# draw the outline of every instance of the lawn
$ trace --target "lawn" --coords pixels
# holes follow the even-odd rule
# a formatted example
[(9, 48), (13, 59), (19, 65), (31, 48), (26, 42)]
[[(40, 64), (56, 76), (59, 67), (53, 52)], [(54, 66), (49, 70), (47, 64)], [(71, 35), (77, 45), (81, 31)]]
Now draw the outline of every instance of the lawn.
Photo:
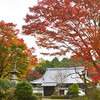
[(72, 100), (70, 99), (54, 99), (46, 98), (42, 98), (42, 100)]

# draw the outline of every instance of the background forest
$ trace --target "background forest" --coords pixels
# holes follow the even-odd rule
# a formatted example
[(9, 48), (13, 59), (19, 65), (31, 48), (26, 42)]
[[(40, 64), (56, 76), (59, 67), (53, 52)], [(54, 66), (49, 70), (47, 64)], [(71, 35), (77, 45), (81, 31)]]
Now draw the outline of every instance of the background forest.
[(59, 68), (64, 67), (62, 68), (70, 67), (74, 67), (78, 66), (76, 67), (80, 66), (81, 62), (81, 60), (76, 62), (77, 61), (75, 61), (71, 58), (67, 59), (69, 58), (64, 58), (60, 61), (56, 56), (55, 59), (54, 57), (52, 61), (45, 60), (47, 61), (43, 60), (45, 59), (40, 58), (38, 66), (35, 67), (35, 69), (33, 69), (32, 73), (30, 75), (26, 75), (26, 79), (29, 81), (31, 81), (37, 79), (41, 77), (45, 74), (47, 68)]

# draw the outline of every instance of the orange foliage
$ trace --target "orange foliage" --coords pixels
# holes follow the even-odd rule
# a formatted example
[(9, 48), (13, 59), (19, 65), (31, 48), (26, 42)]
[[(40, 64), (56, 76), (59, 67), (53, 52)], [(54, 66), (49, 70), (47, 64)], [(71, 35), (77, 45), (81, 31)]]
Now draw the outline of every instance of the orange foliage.
[[(100, 59), (100, 16), (99, 18), (100, 12), (100, 4), (99, 0), (41, 0), (43, 1), (39, 1), (37, 6), (36, 6), (29, 8), (31, 13), (27, 15), (25, 20), (28, 24), (23, 26), (23, 33), (29, 35), (34, 35), (37, 39), (37, 45), (41, 47), (48, 48), (46, 49), (53, 48), (57, 50), (57, 51), (52, 54), (48, 53), (51, 55), (65, 55), (70, 49), (73, 53), (75, 57), (80, 58), (89, 63), (92, 63), (92, 66), (94, 66), (97, 72), (99, 73), (99, 66), (96, 64), (99, 63), (94, 60), (96, 59)], [(90, 69), (91, 71), (92, 67), (88, 67), (89, 71)]]
[[(8, 72), (12, 70), (13, 66), (13, 65), (16, 61), (17, 65), (17, 70), (22, 73), (20, 75), (19, 77), (25, 77), (27, 72), (28, 72), (28, 69), (32, 67), (29, 66), (33, 66), (33, 67), (37, 64), (37, 60), (36, 56), (32, 54), (33, 52), (34, 54), (35, 50), (34, 48), (28, 48), (24, 42), (24, 40), (23, 39), (19, 39), (17, 35), (19, 34), (19, 30), (14, 28), (16, 27), (14, 26), (17, 26), (12, 23), (5, 23), (4, 21), (0, 21), (0, 78), (4, 78)], [(33, 63), (30, 63), (31, 62)]]

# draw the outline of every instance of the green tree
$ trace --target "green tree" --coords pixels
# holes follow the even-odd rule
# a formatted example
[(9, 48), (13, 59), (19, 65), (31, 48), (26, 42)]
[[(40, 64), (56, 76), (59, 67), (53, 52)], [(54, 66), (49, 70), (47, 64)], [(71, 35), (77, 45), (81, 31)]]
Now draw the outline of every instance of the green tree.
[(31, 84), (26, 81), (21, 81), (23, 82), (19, 82), (15, 87), (16, 89), (14, 93), (18, 100), (30, 100), (30, 99), (32, 96), (33, 91), (32, 86)]
[(5, 91), (9, 89), (11, 86), (10, 82), (6, 79), (4, 79), (0, 78), (0, 88)]
[(35, 69), (42, 75), (45, 73), (47, 68), (57, 68), (62, 67), (61, 64), (61, 63), (57, 57), (56, 57), (51, 61), (46, 60), (45, 63), (40, 63), (40, 65), (38, 67), (37, 65)]
[(61, 64), (57, 57), (55, 57), (51, 62), (51, 67), (53, 68), (57, 68), (61, 67)]
[(8, 80), (0, 78), (0, 100), (2, 100), (3, 97), (5, 97), (5, 93), (7, 92), (7, 89), (8, 91), (11, 86), (10, 82)]
[(77, 61), (72, 58), (67, 59), (69, 58), (63, 58), (61, 61), (61, 66), (64, 67), (73, 67), (80, 66), (82, 63), (81, 64), (82, 60), (81, 59), (77, 60)]
[(72, 95), (73, 94), (72, 91), (72, 86), (69, 86), (68, 89), (67, 95), (68, 93), (68, 95)]
[(47, 60), (46, 59), (45, 63), (40, 64), (42, 65), (36, 66), (35, 70), (37, 70), (42, 76), (46, 71), (46, 69), (51, 67), (51, 62)]
[(67, 94), (70, 95), (74, 96), (75, 97), (79, 95), (79, 87), (77, 83), (73, 83), (73, 85), (71, 85), (68, 89), (68, 90)]
[(61, 66), (63, 67), (67, 67), (69, 62), (69, 59), (67, 58), (63, 58), (61, 61)]

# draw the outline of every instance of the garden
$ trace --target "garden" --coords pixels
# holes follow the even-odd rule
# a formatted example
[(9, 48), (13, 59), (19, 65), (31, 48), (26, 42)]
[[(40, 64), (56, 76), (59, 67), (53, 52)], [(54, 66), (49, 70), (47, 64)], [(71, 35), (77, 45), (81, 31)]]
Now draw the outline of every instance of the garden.
[[(37, 0), (38, 3), (34, 7), (29, 7), (29, 11), (24, 18), (25, 24), (22, 25), (22, 31), (16, 28), (16, 24), (10, 21), (8, 23), (1, 19), (0, 24), (0, 100), (66, 100), (100, 100), (100, 44), (100, 0)], [(47, 68), (72, 67), (76, 70), (76, 66), (84, 67), (84, 71), (81, 71), (81, 74), (77, 73), (83, 82), (84, 86), (85, 95), (80, 95), (79, 88), (78, 84), (74, 83), (68, 87), (68, 92), (64, 95), (54, 94), (49, 97), (51, 98), (44, 98), (38, 93), (33, 93), (33, 86), (29, 82), (43, 77), (44, 74)], [(20, 35), (28, 37), (33, 37), (34, 42), (32, 47), (28, 47), (28, 46), (22, 37), (20, 39)], [(46, 57), (52, 56), (55, 57), (52, 61), (44, 60), (45, 57), (38, 59), (36, 51), (44, 55), (48, 55)], [(13, 66), (16, 61), (17, 65), (17, 68), (13, 70), (16, 72), (21, 72), (16, 76), (13, 71), (10, 71), (14, 68)], [(9, 12), (5, 12), (7, 10), (6, 6), (5, 1), (2, 11), (5, 7), (6, 9), (3, 13), (9, 14)], [(65, 59), (59, 61), (58, 57), (64, 57), (65, 55)], [(20, 14), (15, 16), (19, 21), (21, 23), (19, 16)], [(16, 85), (13, 85), (10, 83), (15, 81)], [(91, 86), (86, 86), (88, 82)], [(27, 42), (31, 43), (30, 38)], [(96, 87), (97, 84), (99, 84), (99, 88)], [(86, 79), (85, 75), (89, 76)], [(14, 74), (11, 76), (11, 72)], [(10, 17), (13, 19), (13, 16)], [(70, 59), (66, 59), (70, 57)], [(0, 0), (3, 1), (5, 0)], [(19, 8), (21, 7), (16, 7)]]
[(43, 98), (41, 93), (33, 93), (33, 86), (27, 81), (21, 81), (16, 85), (13, 87), (11, 87), (11, 85), (9, 81), (5, 79), (1, 79), (0, 77), (0, 100), (100, 100), (100, 90), (96, 88), (90, 91), (89, 90), (87, 94), (83, 96), (79, 96), (79, 88), (78, 84), (74, 83), (73, 85), (69, 86), (68, 91), (66, 95), (51, 95), (51, 97), (49, 98)]

